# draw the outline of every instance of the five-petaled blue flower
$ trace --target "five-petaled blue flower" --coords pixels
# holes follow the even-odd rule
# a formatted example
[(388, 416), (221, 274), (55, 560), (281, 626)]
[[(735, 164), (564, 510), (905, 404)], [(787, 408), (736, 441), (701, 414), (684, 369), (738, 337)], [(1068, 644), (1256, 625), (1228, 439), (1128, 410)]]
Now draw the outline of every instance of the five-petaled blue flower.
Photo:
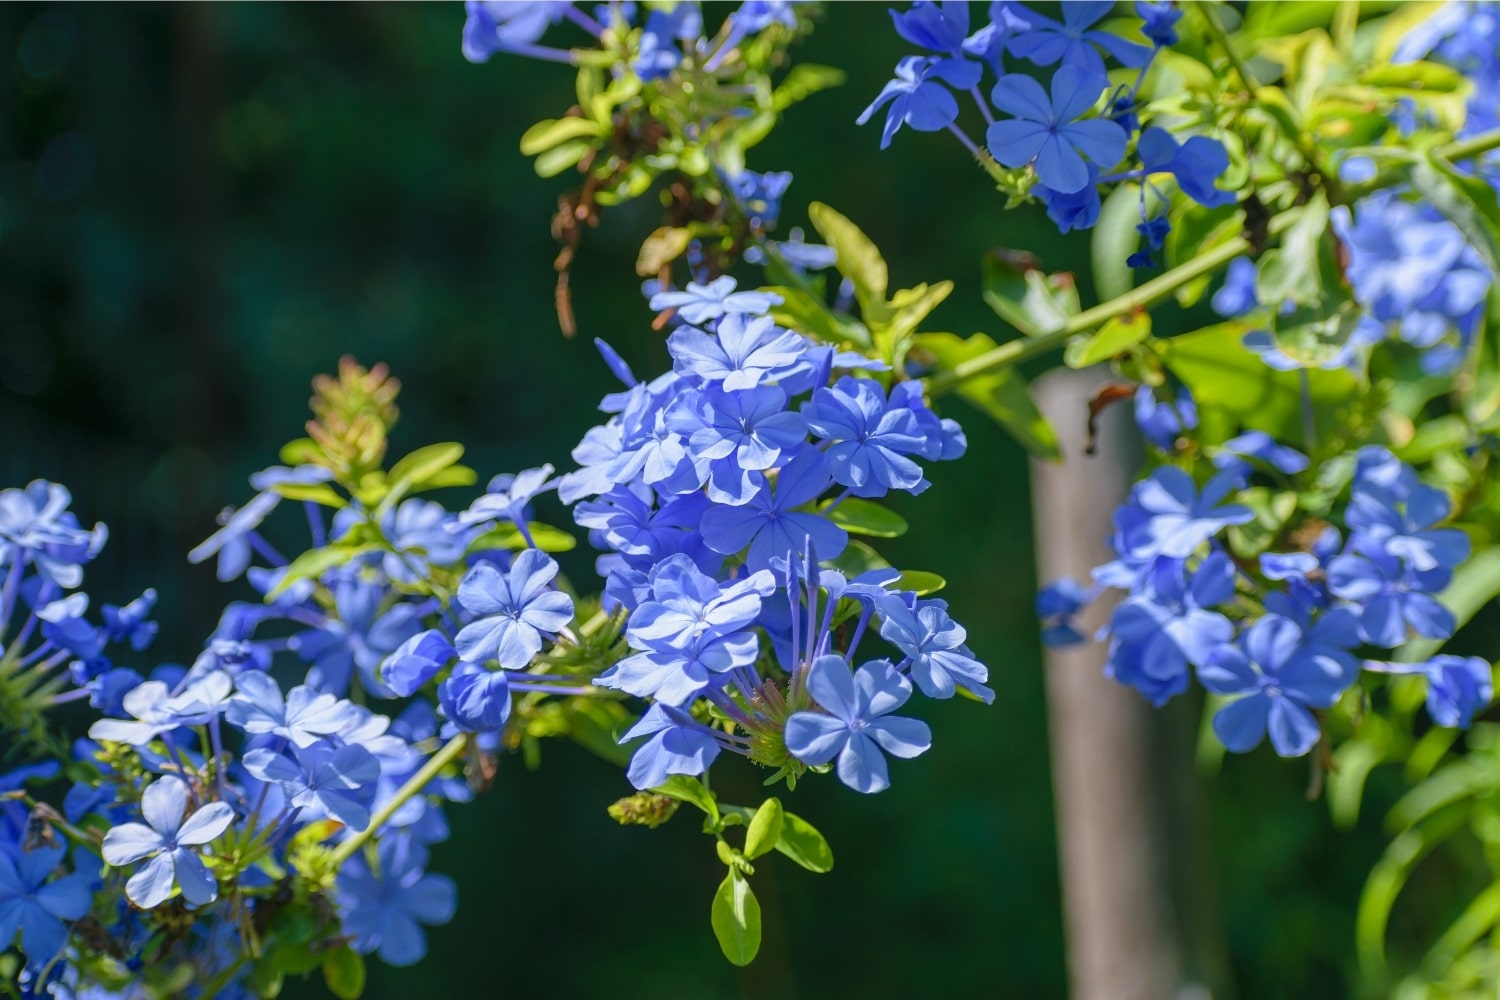
[(244, 768), (257, 779), (281, 786), (291, 807), (309, 811), (313, 819), (325, 814), (356, 830), (364, 830), (370, 822), (370, 806), (381, 771), (379, 761), (364, 747), (354, 744), (338, 747), (323, 743), (305, 747), (293, 747), (293, 757), (264, 748), (252, 749), (243, 758)]
[(1308, 645), (1302, 629), (1293, 621), (1277, 615), (1267, 615), (1248, 627), (1239, 645), (1219, 645), (1197, 673), (1207, 690), (1223, 696), (1239, 696), (1214, 715), (1213, 728), (1220, 741), (1232, 752), (1249, 752), (1268, 734), (1277, 753), (1284, 757), (1303, 756), (1319, 742), (1320, 728), (1310, 709), (1330, 707), (1353, 681), (1359, 666), (1348, 653), (1335, 647)]
[(649, 302), (650, 308), (657, 311), (673, 308), (684, 322), (695, 325), (719, 319), (727, 314), (745, 314), (760, 317), (784, 300), (778, 294), (753, 290), (736, 291), (737, 283), (733, 276), (723, 275), (705, 284), (690, 282), (683, 291), (661, 291), (652, 296)]
[(421, 925), (442, 925), (451, 920), (456, 910), (457, 894), (453, 881), (444, 875), (424, 874), (427, 857), (426, 848), (407, 837), (382, 838), (378, 851), (378, 865), (372, 868), (361, 854), (356, 854), (339, 870), (337, 896), (343, 934), (350, 936), (353, 949), (362, 954), (377, 953), (382, 960), (393, 966), (408, 966), (420, 961), (426, 953), (426, 937)]
[(806, 554), (809, 541), (821, 558), (834, 558), (846, 548), (848, 537), (845, 530), (819, 514), (796, 509), (814, 502), (832, 482), (821, 452), (807, 447), (778, 472), (774, 486), (767, 482), (747, 504), (739, 506), (714, 506), (703, 517), (701, 528), (704, 541), (713, 551), (726, 555), (736, 554), (747, 549), (746, 564), (752, 571), (768, 568), (773, 558), (784, 558), (790, 550), (799, 558)]
[(789, 752), (803, 763), (816, 767), (837, 759), (836, 770), (841, 782), (862, 793), (876, 793), (890, 786), (884, 752), (902, 758), (916, 757), (931, 746), (930, 728), (920, 720), (889, 715), (909, 700), (912, 684), (887, 661), (868, 662), (853, 673), (841, 655), (823, 655), (814, 660), (807, 670), (806, 687), (823, 712), (803, 711), (793, 713), (786, 722), (785, 739)]
[(1058, 193), (1067, 194), (1079, 191), (1091, 182), (1085, 157), (1102, 170), (1115, 165), (1124, 154), (1128, 137), (1122, 126), (1105, 118), (1079, 120), (1098, 100), (1108, 83), (1103, 73), (1065, 64), (1053, 76), (1050, 98), (1037, 81), (1026, 75), (1010, 74), (999, 78), (992, 91), (992, 101), (998, 109), (1014, 117), (990, 124), (986, 134), (988, 149), (1003, 166), (1021, 167), (1034, 162), (1039, 182)]
[(503, 573), (490, 562), (478, 562), (464, 578), (458, 589), (458, 603), (480, 619), (465, 626), (456, 637), (455, 645), (462, 659), (477, 664), (494, 657), (504, 669), (523, 669), (542, 648), (542, 633), (556, 633), (566, 626), (574, 614), (573, 598), (549, 586), (558, 572), (558, 563), (540, 550), (528, 549), (518, 554), (508, 571)]
[(20, 934), (19, 945), (28, 958), (28, 965), (34, 968), (44, 966), (65, 946), (68, 928), (64, 924), (80, 919), (89, 912), (92, 900), (89, 877), (81, 872), (51, 879), (64, 855), (64, 847), (18, 850), (14, 855), (0, 849), (0, 949), (8, 949)]
[(206, 845), (222, 834), (234, 820), (234, 809), (225, 802), (212, 802), (188, 814), (189, 785), (178, 777), (166, 775), (148, 785), (142, 795), (141, 812), (146, 824), (130, 822), (111, 828), (103, 839), (101, 851), (105, 863), (118, 868), (149, 857), (149, 863), (129, 878), (126, 885), (126, 897), (143, 909), (152, 909), (171, 897), (175, 885), (189, 904), (200, 907), (217, 899), (217, 884), (201, 859), (190, 848)]

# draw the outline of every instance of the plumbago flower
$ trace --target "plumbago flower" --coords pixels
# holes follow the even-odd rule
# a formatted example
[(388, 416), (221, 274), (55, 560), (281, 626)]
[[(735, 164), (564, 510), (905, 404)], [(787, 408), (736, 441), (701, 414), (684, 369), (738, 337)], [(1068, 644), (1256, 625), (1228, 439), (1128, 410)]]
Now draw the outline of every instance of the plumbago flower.
[(196, 907), (211, 903), (217, 898), (218, 886), (194, 848), (208, 844), (226, 831), (234, 819), (234, 809), (227, 803), (217, 802), (189, 811), (189, 788), (184, 780), (166, 775), (146, 786), (140, 805), (145, 824), (130, 822), (110, 829), (104, 839), (101, 852), (106, 863), (118, 867), (145, 859), (151, 859), (126, 883), (126, 894), (137, 905), (148, 910), (161, 904), (178, 888), (185, 900)]
[(827, 714), (804, 711), (795, 713), (787, 719), (786, 742), (791, 755), (813, 767), (837, 759), (836, 769), (841, 782), (857, 791), (873, 794), (890, 786), (885, 753), (904, 758), (916, 757), (931, 747), (929, 726), (918, 720), (889, 715), (909, 700), (912, 684), (885, 660), (863, 665), (853, 676), (842, 657), (831, 655), (816, 658), (808, 669), (807, 690)]

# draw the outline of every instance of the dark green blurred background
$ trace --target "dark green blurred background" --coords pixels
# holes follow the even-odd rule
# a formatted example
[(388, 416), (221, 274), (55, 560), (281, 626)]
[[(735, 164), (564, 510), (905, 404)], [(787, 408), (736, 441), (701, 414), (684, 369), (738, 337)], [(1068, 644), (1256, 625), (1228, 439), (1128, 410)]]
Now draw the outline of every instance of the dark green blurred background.
[[(569, 70), (505, 57), (474, 67), (458, 55), (463, 6), (446, 5), (0, 6), (5, 85), (0, 91), (0, 486), (46, 476), (69, 484), (81, 517), (110, 524), (112, 542), (89, 576), (95, 600), (124, 600), (150, 584), (163, 595), (158, 658), (189, 661), (239, 585), (225, 588), (182, 555), (212, 530), (216, 510), (249, 495), (245, 479), (301, 428), (309, 379), (344, 355), (389, 363), (405, 385), (395, 451), (446, 438), (464, 441), (480, 476), (567, 459), (611, 383), (589, 340), (605, 337), (643, 373), (666, 365), (631, 267), (641, 239), (656, 224), (653, 199), (612, 212), (586, 238), (572, 278), (581, 337), (564, 341), (553, 316), (551, 214), (570, 176), (540, 181), (516, 148), (522, 130), (572, 103)], [(604, 806), (629, 790), (622, 776), (572, 746), (552, 745), (538, 774), (508, 759), (492, 793), (453, 814), (454, 838), (434, 851), (433, 866), (459, 879), (461, 909), (415, 970), (373, 967), (369, 996), (1063, 996), (1065, 979), (1039, 650), (1030, 606), (1034, 587), (1024, 454), (977, 413), (954, 407), (972, 442), (965, 461), (932, 470), (932, 491), (902, 506), (915, 530), (887, 552), (898, 564), (939, 571), (999, 694), (994, 706), (923, 702), (938, 742), (921, 760), (896, 765), (890, 792), (863, 798), (830, 781), (809, 782), (786, 800), (830, 836), (839, 864), (825, 877), (766, 862), (757, 877), (769, 933), (759, 961), (742, 973), (721, 960), (708, 925), (708, 904), (722, 867), (690, 818), (655, 831), (617, 828)], [(932, 325), (964, 333), (996, 326), (978, 296), (978, 255), (995, 245), (1030, 248), (1054, 268), (1086, 269), (1086, 244), (1064, 242), (1034, 213), (1006, 214), (951, 138), (904, 133), (881, 154), (878, 129), (853, 123), (904, 51), (880, 6), (836, 5), (797, 56), (846, 68), (849, 84), (794, 108), (749, 166), (796, 172), (782, 227), (805, 221), (805, 203), (824, 199), (850, 216), (887, 252), (897, 286), (954, 277), (959, 289)], [(1383, 845), (1372, 811), (1358, 834), (1332, 832), (1323, 803), (1303, 801), (1306, 768), (1262, 755), (1231, 761), (1210, 789), (1214, 887), (1242, 997), (1327, 997), (1351, 992), (1352, 912), (1362, 878)], [(758, 801), (758, 776), (730, 764), (715, 785), (729, 800)], [(582, 579), (589, 562), (581, 553), (566, 568)]]

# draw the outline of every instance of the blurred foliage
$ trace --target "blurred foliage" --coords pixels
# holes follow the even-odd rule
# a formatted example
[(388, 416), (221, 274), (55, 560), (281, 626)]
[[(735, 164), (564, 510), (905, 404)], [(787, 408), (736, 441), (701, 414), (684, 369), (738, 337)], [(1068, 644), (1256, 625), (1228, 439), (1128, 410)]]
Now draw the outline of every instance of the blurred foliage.
[[(605, 337), (641, 372), (666, 364), (635, 277), (636, 253), (658, 214), (649, 197), (619, 207), (584, 235), (570, 278), (580, 337), (557, 334), (549, 220), (577, 174), (538, 179), (518, 140), (573, 92), (571, 69), (503, 57), (476, 68), (458, 55), (462, 5), (450, 5), (0, 5), (0, 45), (6, 75), (0, 115), (0, 478), (8, 486), (42, 476), (70, 484), (81, 517), (108, 521), (115, 539), (90, 578), (101, 599), (127, 598), (150, 584), (163, 595), (162, 658), (190, 660), (227, 598), (247, 596), (180, 558), (301, 422), (311, 378), (345, 355), (388, 364), (405, 388), (394, 454), (428, 440), (463, 440), (477, 474), (557, 462), (597, 418), (585, 405), (612, 385), (589, 340)], [(460, 877), (460, 911), (417, 970), (370, 965), (369, 997), (479, 995), (491, 990), (556, 996), (738, 996), (1062, 996), (1065, 980), (1023, 451), (995, 425), (955, 402), (972, 444), (965, 461), (933, 470), (934, 489), (902, 516), (970, 527), (935, 559), (916, 548), (934, 529), (891, 543), (890, 558), (939, 569), (999, 692), (992, 712), (931, 704), (946, 752), (922, 764), (926, 775), (870, 799), (837, 788), (786, 797), (836, 845), (839, 866), (819, 879), (780, 878), (772, 865), (757, 881), (768, 935), (754, 967), (727, 968), (698, 907), (723, 875), (692, 821), (621, 830), (605, 809), (630, 790), (620, 776), (573, 747), (548, 748), (545, 779), (508, 757), (490, 794), (453, 815), (454, 839), (434, 850), (433, 867)], [(792, 206), (831, 201), (893, 258), (892, 288), (959, 276), (934, 322), (959, 334), (994, 327), (975, 262), (988, 247), (1022, 247), (1090, 289), (1087, 241), (1059, 237), (1034, 214), (1000, 214), (988, 180), (958, 149), (914, 140), (877, 155), (878, 133), (853, 124), (903, 51), (882, 8), (835, 5), (796, 58), (846, 68), (848, 83), (786, 110), (785, 124), (749, 153), (748, 167), (796, 171), (781, 230), (810, 221)], [(1346, 996), (1354, 975), (1354, 911), (1365, 876), (1386, 846), (1380, 819), (1403, 789), (1400, 774), (1375, 772), (1356, 828), (1335, 832), (1324, 804), (1303, 801), (1297, 771), (1266, 754), (1227, 762), (1203, 803), (1213, 853), (1208, 871), (1190, 873), (1222, 923), (1242, 997)], [(1479, 850), (1418, 874), (1396, 917), (1418, 927), (1454, 918), (1435, 903), (1484, 868)], [(1191, 755), (1193, 720), (1180, 705), (1162, 727), (1163, 754)], [(760, 800), (750, 772), (728, 770), (715, 784), (730, 801)], [(589, 573), (587, 552), (560, 556), (570, 575)]]

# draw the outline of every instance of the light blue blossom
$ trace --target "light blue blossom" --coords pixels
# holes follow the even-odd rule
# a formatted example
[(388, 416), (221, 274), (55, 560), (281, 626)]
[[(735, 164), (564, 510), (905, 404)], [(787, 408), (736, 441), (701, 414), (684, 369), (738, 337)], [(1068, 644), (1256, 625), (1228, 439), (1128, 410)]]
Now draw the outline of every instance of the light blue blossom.
[(810, 766), (821, 766), (837, 759), (836, 770), (841, 782), (858, 792), (876, 793), (890, 786), (885, 753), (904, 758), (916, 757), (932, 745), (929, 726), (919, 720), (889, 715), (909, 700), (912, 684), (887, 661), (866, 663), (853, 673), (842, 656), (827, 655), (816, 658), (806, 672), (806, 688), (823, 712), (799, 711), (788, 717), (785, 732), (786, 745), (793, 757)]
[(178, 887), (184, 899), (193, 906), (203, 906), (217, 899), (217, 884), (199, 856), (189, 848), (204, 846), (222, 834), (234, 820), (234, 809), (225, 802), (214, 802), (188, 813), (188, 785), (180, 779), (168, 774), (147, 785), (140, 804), (145, 824), (131, 822), (111, 828), (105, 835), (101, 849), (104, 862), (117, 868), (148, 858), (150, 862), (128, 879), (125, 895), (142, 909), (151, 909), (166, 901)]

